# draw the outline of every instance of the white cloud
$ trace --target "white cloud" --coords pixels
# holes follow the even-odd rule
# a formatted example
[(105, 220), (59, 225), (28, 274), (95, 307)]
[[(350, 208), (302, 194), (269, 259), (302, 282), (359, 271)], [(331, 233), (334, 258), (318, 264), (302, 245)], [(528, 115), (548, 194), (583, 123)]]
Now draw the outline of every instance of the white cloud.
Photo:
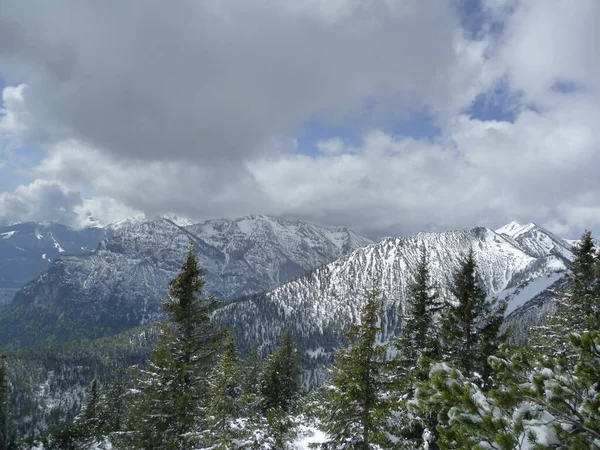
[(47, 220), (65, 223), (73, 223), (76, 219), (76, 215), (72, 209), (82, 200), (78, 195), (70, 192), (60, 183), (39, 179), (28, 185), (20, 185), (12, 192), (0, 193), (0, 218), (7, 220), (25, 221), (40, 220)]
[(532, 102), (544, 102), (544, 97), (550, 94), (550, 88), (557, 82), (575, 82), (597, 90), (600, 86), (600, 56), (596, 50), (600, 32), (597, 25), (600, 20), (600, 3), (594, 0), (583, 0), (575, 4), (556, 0), (533, 0), (520, 3), (515, 12), (508, 22), (504, 41), (499, 56), (506, 65), (514, 88), (522, 90)]
[[(0, 132), (6, 139), (42, 144), (49, 154), (32, 172), (38, 180), (1, 196), (0, 216), (55, 217), (47, 205), (60, 205), (64, 219), (75, 223), (89, 212), (106, 220), (141, 210), (150, 216), (168, 211), (198, 219), (256, 213), (297, 216), (325, 224), (348, 225), (371, 235), (411, 233), (421, 229), (447, 229), (481, 224), (496, 226), (508, 220), (532, 220), (573, 237), (584, 228), (600, 227), (600, 182), (595, 172), (600, 163), (600, 139), (595, 132), (600, 115), (600, 58), (593, 45), (600, 40), (600, 5), (592, 0), (572, 5), (553, 0), (486, 0), (487, 22), (474, 40), (468, 37), (448, 3), (423, 1), (317, 0), (262, 2), (251, 9), (245, 0), (214, 1), (172, 5), (166, 13), (163, 2), (147, 2), (138, 16), (79, 2), (66, 2), (71, 12), (68, 20), (44, 2), (33, 8), (9, 2), (0, 19), (20, 25), (0, 27), (0, 56), (18, 54), (22, 63), (10, 65), (17, 72), (26, 68), (28, 87), (5, 87)], [(316, 138), (317, 155), (304, 155), (294, 135), (303, 121), (338, 120), (360, 111), (369, 101), (396, 117), (410, 115), (413, 109), (428, 111), (441, 131), (439, 138), (417, 140), (393, 135), (367, 119), (360, 142), (350, 142), (344, 135)], [(509, 92), (514, 121), (481, 121), (464, 114), (475, 98), (500, 86)], [(556, 83), (572, 83), (573, 89), (556, 89)], [(9, 42), (26, 42), (22, 48), (7, 48)], [(94, 192), (93, 200), (84, 200), (79, 192)], [(502, 23), (502, 31), (492, 30), (494, 24)]]
[(18, 145), (17, 139), (27, 134), (28, 127), (29, 116), (24, 103), (23, 92), (27, 85), (22, 84), (17, 86), (7, 86), (2, 91), (2, 104), (0, 107), (0, 139), (5, 140), (5, 146), (11, 148)]
[(344, 144), (344, 141), (339, 137), (334, 137), (329, 139), (317, 141), (315, 145), (323, 154), (339, 154), (347, 148)]
[[(41, 1), (32, 6), (18, 1), (4, 1), (0, 17), (0, 60), (11, 77), (27, 76), (28, 88), (23, 94), (31, 134), (49, 134), (48, 140), (77, 139), (114, 154), (151, 159), (190, 159), (203, 164), (222, 163), (242, 165), (245, 159), (261, 153), (274, 134), (292, 134), (301, 123), (315, 117), (337, 120), (360, 110), (366, 102), (386, 103), (398, 107), (434, 103), (434, 110), (452, 108), (468, 99), (473, 85), (479, 85), (480, 52), (461, 38), (457, 15), (450, 4), (429, 0), (376, 1), (366, 0), (295, 0), (256, 2), (250, 6), (247, 0), (167, 3), (149, 0), (124, 6), (121, 2), (100, 4), (61, 0), (61, 7)], [(468, 73), (461, 75), (464, 65), (468, 65)]]

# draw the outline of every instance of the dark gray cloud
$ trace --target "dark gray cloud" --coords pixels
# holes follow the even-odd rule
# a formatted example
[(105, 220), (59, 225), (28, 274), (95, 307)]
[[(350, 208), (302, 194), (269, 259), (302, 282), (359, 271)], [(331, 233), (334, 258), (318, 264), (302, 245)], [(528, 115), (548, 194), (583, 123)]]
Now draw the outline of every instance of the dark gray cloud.
[(124, 2), (81, 2), (77, 0), (25, 2), (4, 0), (0, 13), (0, 53), (15, 77), (24, 76), (30, 87), (25, 94), (25, 102), (43, 136), (76, 138), (115, 154), (149, 158), (193, 158), (210, 164), (219, 160), (234, 163), (264, 150), (272, 134), (290, 132), (315, 114), (338, 118), (360, 107), (364, 99), (385, 99), (399, 93), (409, 93), (411, 97), (427, 97), (432, 92), (444, 91), (447, 81), (443, 78), (456, 59), (452, 46), (457, 23), (453, 9), (433, 1), (374, 2), (345, 0), (330, 8), (325, 1), (297, 2), (289, 0), (257, 2), (243, 0), (166, 2), (155, 0)]
[[(586, 228), (600, 229), (600, 179), (595, 175), (600, 159), (597, 124), (600, 119), (600, 60), (594, 46), (599, 39), (600, 2), (585, 0), (576, 8), (559, 1), (486, 0), (482, 3), (496, 23), (503, 23), (502, 34), (483, 27), (474, 41), (461, 29), (451, 2), (424, 1), (318, 0), (239, 0), (107, 2), (24, 2), (0, 0), (0, 60), (3, 74), (11, 85), (28, 85), (4, 90), (5, 117), (0, 118), (0, 139), (42, 146), (49, 154), (30, 172), (35, 181), (0, 197), (0, 218), (59, 217), (48, 209), (61, 204), (63, 221), (77, 221), (88, 211), (107, 220), (138, 211), (151, 215), (171, 212), (197, 219), (238, 216), (252, 212), (303, 218), (330, 225), (348, 225), (371, 236), (482, 225), (497, 226), (510, 220), (535, 221), (571, 238)], [(294, 138), (305, 120), (336, 120), (359, 112), (370, 100), (380, 100), (376, 110), (399, 117), (410, 116), (414, 107), (430, 112), (441, 131), (439, 137), (417, 140), (378, 130), (378, 120), (369, 121), (357, 143), (342, 136), (319, 137), (321, 154), (304, 155)], [(506, 88), (514, 121), (482, 121), (465, 114), (478, 94), (493, 92), (500, 85)], [(92, 193), (94, 201), (83, 200), (81, 192)], [(555, 89), (557, 83), (578, 89)], [(40, 191), (48, 189), (49, 201)]]

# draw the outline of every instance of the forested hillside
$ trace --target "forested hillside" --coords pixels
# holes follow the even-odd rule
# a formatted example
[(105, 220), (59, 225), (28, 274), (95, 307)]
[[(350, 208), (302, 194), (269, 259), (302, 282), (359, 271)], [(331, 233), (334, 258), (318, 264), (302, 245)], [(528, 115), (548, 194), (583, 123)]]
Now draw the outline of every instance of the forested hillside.
[(178, 275), (169, 282), (170, 295), (163, 306), (167, 319), (159, 326), (133, 330), (113, 338), (13, 352), (4, 360), (0, 374), (0, 423), (5, 423), (2, 439), (7, 448), (20, 448), (37, 441), (37, 448), (92, 449), (100, 445), (107, 448), (262, 449), (308, 448), (309, 444), (325, 449), (468, 448), (595, 448), (600, 436), (597, 383), (600, 376), (600, 255), (589, 232), (576, 244), (563, 287), (553, 290), (553, 306), (547, 325), (534, 327), (522, 346), (509, 343), (511, 329), (503, 325), (507, 303), (490, 296), (475, 249), (462, 253), (445, 289), (441, 289), (434, 275), (431, 252), (423, 244), (418, 251), (414, 269), (406, 285), (406, 296), (395, 333), (386, 333), (381, 285), (375, 276), (363, 291), (359, 314), (346, 324), (345, 340), (338, 346), (321, 385), (306, 385), (306, 356), (298, 352), (302, 345), (289, 330), (282, 330), (274, 346), (252, 346), (248, 352), (236, 345), (235, 331), (214, 327), (211, 315), (225, 306), (213, 297), (202, 294), (205, 285), (195, 252), (190, 249)]

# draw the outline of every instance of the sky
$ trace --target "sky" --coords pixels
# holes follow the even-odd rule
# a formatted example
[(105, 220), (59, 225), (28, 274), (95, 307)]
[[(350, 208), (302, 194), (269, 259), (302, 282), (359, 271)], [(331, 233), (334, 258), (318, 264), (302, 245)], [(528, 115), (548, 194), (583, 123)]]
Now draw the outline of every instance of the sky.
[(49, 220), (80, 227), (94, 219), (107, 223), (134, 215), (174, 214), (200, 220), (258, 214), (301, 219), (328, 226), (347, 226), (370, 237), (483, 226), (498, 227), (512, 220), (536, 223), (566, 237), (575, 238), (586, 228), (600, 233), (600, 51), (600, 3), (596, 0), (448, 0), (185, 0), (174, 2), (147, 0), (84, 2), (77, 0), (0, 0), (0, 222)]

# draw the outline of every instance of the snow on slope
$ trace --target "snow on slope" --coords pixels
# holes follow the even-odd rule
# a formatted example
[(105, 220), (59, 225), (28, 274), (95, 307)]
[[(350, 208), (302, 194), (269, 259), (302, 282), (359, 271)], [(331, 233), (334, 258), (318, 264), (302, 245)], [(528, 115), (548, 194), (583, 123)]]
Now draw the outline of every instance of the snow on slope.
[(54, 223), (48, 222), (25, 222), (0, 227), (0, 288), (19, 288), (49, 267), (49, 262), (64, 254), (80, 254), (90, 252), (97, 248), (99, 242), (109, 234), (104, 230), (92, 228), (78, 230)]
[(552, 255), (566, 263), (574, 258), (571, 249), (572, 245), (568, 242), (549, 231), (533, 223), (529, 223), (524, 225), (514, 221), (496, 230), (496, 233), (503, 235), (512, 240), (527, 253), (536, 257)]
[(555, 273), (551, 273), (545, 276), (535, 278), (516, 287), (503, 291), (497, 295), (500, 300), (506, 300), (508, 304), (506, 312), (507, 316), (514, 311), (539, 294), (547, 289), (558, 280), (564, 277), (564, 273), (559, 272)]
[(225, 254), (225, 262), (230, 272), (247, 271), (249, 267), (262, 273), (273, 285), (305, 273), (309, 270), (333, 260), (352, 250), (373, 243), (370, 240), (358, 235), (347, 229), (330, 229), (299, 221), (287, 221), (260, 215), (253, 215), (234, 220), (213, 220), (186, 227), (186, 229)]
[(296, 339), (304, 344), (303, 352), (313, 354), (316, 348), (326, 349), (315, 357), (315, 362), (340, 343), (341, 332), (358, 317), (365, 289), (370, 288), (373, 280), (383, 293), (384, 311), (382, 326), (387, 337), (394, 333), (398, 323), (398, 313), (403, 306), (408, 284), (413, 277), (422, 246), (428, 251), (432, 275), (442, 296), (449, 297), (449, 282), (467, 251), (473, 249), (483, 283), (490, 294), (495, 294), (535, 278), (548, 275), (563, 267), (557, 264), (558, 258), (552, 254), (540, 256), (533, 255), (523, 249), (511, 238), (500, 235), (489, 229), (480, 227), (472, 229), (435, 233), (419, 233), (409, 238), (390, 238), (357, 250), (300, 278), (284, 284), (267, 293), (229, 306), (215, 315), (216, 320), (227, 325), (245, 323), (233, 331), (241, 345), (256, 341), (268, 346), (273, 344), (283, 329), (290, 328)]
[(96, 252), (79, 256), (64, 256), (55, 261), (48, 270), (26, 286), (14, 298), (15, 307), (27, 308), (35, 316), (37, 310), (50, 309), (59, 317), (75, 316), (82, 320), (105, 325), (113, 331), (127, 328), (159, 318), (161, 312), (161, 301), (168, 293), (168, 283), (179, 271), (191, 243), (197, 249), (199, 265), (205, 270), (205, 294), (212, 293), (218, 298), (231, 299), (265, 290), (333, 260), (358, 245), (372, 242), (347, 230), (345, 238), (341, 237), (342, 230), (330, 230), (301, 222), (286, 222), (262, 216), (253, 216), (233, 221), (215, 221), (183, 227), (165, 218), (149, 222), (135, 222), (121, 229), (100, 244)]

